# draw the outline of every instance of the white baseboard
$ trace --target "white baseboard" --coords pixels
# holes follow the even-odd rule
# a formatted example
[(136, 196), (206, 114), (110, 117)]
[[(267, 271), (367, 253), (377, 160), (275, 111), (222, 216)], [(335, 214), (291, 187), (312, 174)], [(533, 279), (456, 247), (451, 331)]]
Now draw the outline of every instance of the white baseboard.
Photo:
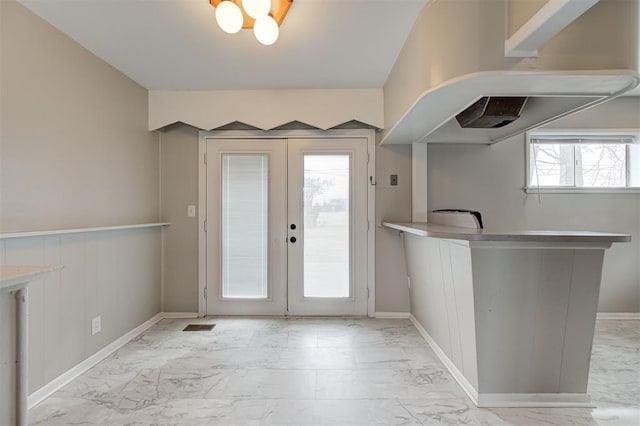
[(38, 404), (58, 390), (103, 360), (111, 354), (119, 349), (131, 340), (167, 316), (163, 313), (159, 313), (114, 341), (97, 352), (51, 381), (28, 396), (28, 408), (30, 409)]
[(163, 319), (192, 319), (199, 318), (199, 317), (198, 313), (186, 312), (164, 312), (163, 315)]
[(640, 319), (640, 313), (597, 313), (597, 320), (611, 320), (613, 319), (618, 320), (636, 320)]
[(512, 394), (502, 393), (478, 393), (473, 386), (447, 356), (435, 341), (422, 326), (413, 315), (410, 315), (410, 319), (414, 325), (465, 392), (477, 407), (488, 408), (520, 408), (524, 407), (535, 408), (566, 407), (594, 407), (588, 394), (571, 393), (557, 394), (532, 394), (516, 393)]
[(478, 397), (478, 407), (485, 408), (564, 408), (572, 407), (577, 408), (594, 408), (595, 406), (591, 401), (590, 395), (586, 394), (558, 393), (560, 394), (502, 394), (480, 393)]
[(374, 317), (378, 319), (409, 319), (411, 315), (409, 312), (375, 312)]
[(464, 376), (435, 341), (413, 315), (411, 313), (409, 318), (416, 328), (431, 347), (435, 353), (442, 362), (475, 405), (478, 406), (478, 393), (473, 386)]

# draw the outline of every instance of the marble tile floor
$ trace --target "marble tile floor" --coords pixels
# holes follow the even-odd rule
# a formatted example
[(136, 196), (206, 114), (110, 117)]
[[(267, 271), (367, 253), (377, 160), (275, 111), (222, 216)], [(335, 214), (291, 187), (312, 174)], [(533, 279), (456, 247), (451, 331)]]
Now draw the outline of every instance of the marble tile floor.
[[(29, 423), (36, 425), (432, 425), (640, 425), (640, 320), (598, 320), (589, 387), (597, 409), (479, 409), (474, 407), (409, 320), (341, 319), (257, 319), (208, 318), (200, 320), (163, 320), (31, 410)], [(216, 322), (212, 332), (181, 332), (185, 324)]]

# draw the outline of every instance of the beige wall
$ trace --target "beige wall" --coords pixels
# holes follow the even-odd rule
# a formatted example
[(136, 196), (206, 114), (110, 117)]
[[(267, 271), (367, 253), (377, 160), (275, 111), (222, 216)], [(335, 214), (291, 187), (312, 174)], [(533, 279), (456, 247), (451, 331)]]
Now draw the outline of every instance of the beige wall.
[[(198, 233), (197, 218), (187, 218), (186, 209), (188, 204), (198, 205), (198, 129), (184, 124), (177, 124), (164, 130), (162, 134), (162, 219), (173, 224), (165, 231), (164, 244), (164, 310), (168, 312), (197, 312), (198, 308)], [(392, 147), (378, 147), (376, 151), (376, 172), (378, 176), (378, 184), (376, 188), (376, 225), (383, 219), (410, 220), (411, 208), (411, 146), (396, 146)], [(408, 312), (409, 306), (402, 249), (396, 234), (377, 226), (376, 235), (376, 311), (389, 312)], [(391, 187), (389, 183), (389, 174), (399, 174), (399, 185)]]
[[(554, 229), (599, 231), (628, 233), (632, 235), (632, 243), (616, 244), (606, 252), (598, 312), (640, 312), (640, 194), (540, 194), (526, 194), (521, 190), (525, 180), (525, 136), (521, 135), (491, 146), (475, 146), (451, 144), (430, 145), (428, 154), (429, 190), (429, 204), (431, 209), (446, 208), (467, 208), (481, 211), (486, 227), (496, 229)], [(552, 126), (559, 129), (571, 129), (640, 128), (640, 98), (622, 98), (564, 119)]]
[[(376, 175), (377, 179), (376, 194), (376, 305), (376, 312), (409, 312), (409, 293), (407, 283), (407, 274), (402, 243), (397, 232), (380, 226), (383, 220), (411, 222), (411, 188), (412, 170), (411, 155), (412, 149), (411, 145), (396, 145), (394, 146), (377, 146), (376, 151)], [(390, 186), (390, 174), (398, 174), (398, 186)]]
[(640, 129), (640, 97), (621, 97), (602, 105), (588, 109), (577, 114), (571, 115), (562, 119), (544, 126), (545, 129), (551, 128), (560, 129)]
[(517, 31), (546, 4), (550, 0), (510, 0), (509, 5), (509, 37)]
[[(155, 222), (158, 218), (158, 177), (159, 149), (156, 135), (147, 131), (147, 91), (12, 0), (1, 0), (0, 9), (0, 232), (22, 231)], [(66, 269), (34, 284), (30, 292), (29, 321), (29, 390), (34, 391), (153, 316), (160, 311), (160, 234), (158, 229), (137, 230), (0, 240), (0, 263), (62, 264)], [(13, 424), (12, 415), (14, 358), (6, 342), (11, 337), (14, 317), (10, 294), (0, 295), (0, 346), (0, 425)], [(102, 316), (102, 332), (91, 337), (90, 318)]]
[(538, 50), (539, 58), (527, 61), (533, 69), (563, 70), (590, 69), (625, 69), (638, 70), (637, 59), (639, 41), (637, 20), (639, 4), (638, 0), (601, 0), (545, 44)]
[(198, 312), (198, 217), (187, 217), (187, 205), (198, 205), (198, 129), (187, 125), (177, 124), (162, 131), (161, 136), (161, 197), (162, 201), (161, 214), (163, 221), (168, 221), (173, 224), (164, 232), (164, 311), (169, 312)]
[(147, 91), (14, 1), (2, 1), (0, 107), (2, 122), (0, 133), (0, 156), (2, 175), (0, 185), (1, 220), (0, 232), (153, 222), (158, 217), (158, 151), (157, 136), (147, 130)]

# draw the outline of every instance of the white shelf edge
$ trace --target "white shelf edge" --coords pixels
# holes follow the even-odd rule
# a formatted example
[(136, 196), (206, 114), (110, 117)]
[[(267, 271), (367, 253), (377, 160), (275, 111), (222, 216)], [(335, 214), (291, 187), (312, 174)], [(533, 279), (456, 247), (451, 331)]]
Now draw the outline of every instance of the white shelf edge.
[(4, 233), (0, 233), (0, 240), (5, 239), (19, 238), (44, 236), (94, 232), (109, 231), (134, 229), (169, 226), (171, 222), (160, 222), (156, 223), (152, 223), (128, 225), (97, 227), (78, 228), (54, 230), (20, 232)]

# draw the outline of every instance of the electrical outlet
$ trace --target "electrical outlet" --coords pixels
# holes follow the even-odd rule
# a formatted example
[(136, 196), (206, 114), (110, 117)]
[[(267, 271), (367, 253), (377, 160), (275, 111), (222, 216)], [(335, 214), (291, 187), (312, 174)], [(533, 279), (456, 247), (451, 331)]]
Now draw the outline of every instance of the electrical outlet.
[(397, 186), (398, 184), (398, 176), (397, 174), (394, 174), (390, 175), (390, 185), (393, 186)]
[(91, 322), (91, 335), (94, 335), (100, 332), (101, 332), (101, 318), (102, 317), (98, 316), (94, 318), (93, 318)]
[(187, 208), (187, 216), (190, 217), (195, 217), (196, 215), (196, 206), (194, 205), (188, 205)]

